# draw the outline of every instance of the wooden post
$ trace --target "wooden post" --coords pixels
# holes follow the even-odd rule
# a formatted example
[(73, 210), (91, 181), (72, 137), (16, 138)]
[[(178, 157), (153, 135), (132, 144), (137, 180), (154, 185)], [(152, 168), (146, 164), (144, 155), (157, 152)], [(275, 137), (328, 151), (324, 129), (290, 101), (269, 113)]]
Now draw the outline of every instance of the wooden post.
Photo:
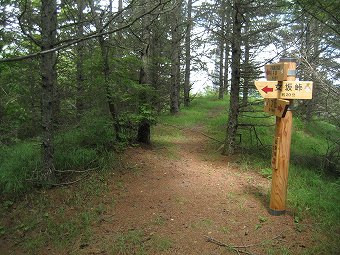
[(285, 213), (286, 207), (287, 190), (288, 182), (288, 175), (290, 156), (290, 152), (292, 128), (292, 113), (290, 107), (294, 99), (312, 99), (313, 85), (313, 81), (295, 81), (296, 71), (296, 60), (292, 58), (282, 58), (279, 63), (265, 65), (266, 81), (255, 81), (255, 86), (261, 95), (265, 100), (265, 104), (264, 111), (277, 116), (276, 121), (276, 128), (272, 154), (272, 184), (270, 204), (270, 213), (273, 215), (280, 215)]
[(284, 118), (276, 117), (276, 124), (275, 139), (273, 147), (272, 166), (273, 171), (272, 174), (272, 186), (270, 204), (270, 213), (273, 215), (280, 215), (285, 213), (286, 205), (286, 200), (288, 180), (288, 175), (290, 156), (291, 135), (292, 131), (292, 112), (288, 110)]
[[(285, 213), (286, 207), (287, 190), (288, 180), (288, 174), (290, 158), (291, 135), (292, 133), (292, 113), (289, 108), (287, 112), (283, 118), (276, 117), (276, 126), (275, 135), (272, 154), (272, 185), (270, 203), (270, 214), (275, 215), (280, 215)], [(295, 71), (296, 65), (295, 61), (288, 59), (281, 59), (280, 62), (290, 62), (288, 68), (292, 75), (289, 78), (289, 80), (295, 80)]]

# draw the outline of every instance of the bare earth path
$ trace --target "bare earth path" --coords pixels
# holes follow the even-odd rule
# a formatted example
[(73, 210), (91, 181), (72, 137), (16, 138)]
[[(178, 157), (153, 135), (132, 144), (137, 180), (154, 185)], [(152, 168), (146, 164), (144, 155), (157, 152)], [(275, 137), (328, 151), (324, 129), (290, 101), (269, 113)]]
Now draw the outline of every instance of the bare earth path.
[[(110, 196), (116, 197), (116, 204), (113, 210), (105, 213), (112, 216), (96, 228), (94, 238), (88, 247), (75, 253), (88, 254), (109, 254), (101, 244), (114, 242), (112, 238), (118, 234), (137, 230), (143, 233), (146, 254), (241, 254), (236, 251), (207, 241), (208, 236), (229, 245), (240, 246), (247, 246), (244, 254), (289, 254), (301, 254), (305, 248), (311, 245), (310, 231), (306, 229), (302, 232), (297, 231), (292, 215), (286, 215), (278, 217), (270, 216), (267, 210), (267, 193), (270, 187), (270, 181), (253, 172), (241, 170), (228, 163), (226, 159), (216, 153), (210, 155), (211, 148), (207, 148), (207, 138), (196, 132), (188, 130), (184, 132), (185, 138), (175, 141), (175, 154), (169, 154), (166, 148), (131, 148), (126, 152), (124, 161), (128, 163), (131, 171), (115, 177), (115, 184), (112, 184)], [(160, 240), (168, 240), (169, 245), (159, 249), (148, 249), (148, 243), (155, 235)]]
[[(296, 227), (292, 213), (277, 217), (269, 215), (267, 197), (270, 187), (270, 181), (258, 174), (251, 166), (246, 170), (228, 162), (228, 158), (221, 156), (202, 133), (202, 127), (195, 127), (196, 130), (183, 130), (183, 136), (164, 145), (156, 142), (151, 148), (128, 148), (121, 158), (122, 170), (114, 169), (102, 176), (97, 172), (75, 185), (48, 190), (37, 191), (38, 195), (32, 194), (5, 211), (2, 219), (3, 229), (12, 230), (0, 236), (0, 254), (99, 254), (106, 255), (117, 254), (132, 255), (153, 254), (212, 255), (235, 254), (271, 254), (275, 255), (302, 254), (307, 248), (315, 245), (310, 227), (306, 224), (303, 230)], [(162, 125), (163, 132), (172, 132), (173, 127)], [(239, 248), (222, 247), (221, 243), (230, 246)]]

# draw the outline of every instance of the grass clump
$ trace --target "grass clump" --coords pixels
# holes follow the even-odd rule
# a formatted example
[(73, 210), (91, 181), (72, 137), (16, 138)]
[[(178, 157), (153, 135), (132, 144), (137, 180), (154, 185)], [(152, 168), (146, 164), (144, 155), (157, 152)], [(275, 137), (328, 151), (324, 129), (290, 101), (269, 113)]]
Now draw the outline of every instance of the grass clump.
[(326, 227), (332, 227), (332, 225), (340, 219), (340, 179), (334, 179), (325, 177), (324, 175), (310, 169), (303, 168), (296, 166), (292, 166), (290, 169), (290, 173), (288, 199), (289, 203), (296, 209), (299, 216), (305, 216), (309, 214), (311, 215)]
[(114, 243), (111, 249), (111, 255), (128, 255), (133, 254), (138, 255), (155, 254), (169, 250), (172, 246), (172, 242), (170, 239), (156, 235), (147, 236), (142, 230), (138, 229), (136, 230), (131, 230), (124, 233), (121, 233), (115, 238)]
[(170, 239), (158, 236), (154, 236), (151, 240), (151, 249), (156, 251), (157, 252), (161, 252), (169, 250), (172, 246), (172, 241)]
[(56, 168), (61, 170), (68, 169), (82, 169), (90, 167), (97, 166), (100, 159), (106, 151), (108, 149), (113, 148), (114, 136), (112, 125), (112, 121), (107, 117), (100, 116), (94, 117), (95, 113), (90, 113), (81, 120), (78, 126), (58, 134), (55, 140), (55, 160)]
[(144, 240), (144, 236), (143, 231), (139, 230), (131, 230), (126, 233), (119, 234), (114, 242), (114, 244), (112, 248), (112, 255), (125, 255), (134, 254), (138, 255), (147, 254), (145, 245), (143, 241)]
[[(56, 134), (54, 142), (54, 165), (57, 170), (80, 170), (103, 166), (108, 162), (111, 164), (114, 139), (114, 132), (112, 126), (112, 121), (107, 117), (101, 116), (95, 113), (90, 113), (85, 115), (78, 125), (66, 130), (60, 131)], [(30, 189), (38, 182), (41, 171), (41, 142), (37, 140), (31, 140), (29, 141), (19, 141), (15, 144), (11, 145), (0, 145), (0, 192), (4, 194), (16, 196)]]
[(39, 170), (41, 165), (40, 150), (40, 146), (38, 142), (34, 141), (28, 141), (26, 142), (21, 142), (17, 144), (10, 146), (2, 146), (0, 149), (0, 192), (7, 194), (17, 194), (25, 191), (31, 188), (31, 183), (28, 179), (33, 179), (35, 172)]
[[(88, 242), (92, 234), (90, 226), (93, 221), (94, 217), (92, 216), (93, 212), (88, 212), (84, 211), (70, 218), (65, 216), (60, 216), (55, 214), (51, 214), (38, 212), (35, 218), (31, 217), (27, 219), (28, 224), (22, 224), (25, 228), (24, 230), (29, 233), (29, 238), (27, 238), (23, 241), (22, 245), (25, 250), (32, 254), (36, 254), (37, 250), (43, 249), (46, 245), (50, 245), (60, 251), (67, 249), (78, 239), (82, 242)], [(28, 229), (30, 225), (32, 227)]]

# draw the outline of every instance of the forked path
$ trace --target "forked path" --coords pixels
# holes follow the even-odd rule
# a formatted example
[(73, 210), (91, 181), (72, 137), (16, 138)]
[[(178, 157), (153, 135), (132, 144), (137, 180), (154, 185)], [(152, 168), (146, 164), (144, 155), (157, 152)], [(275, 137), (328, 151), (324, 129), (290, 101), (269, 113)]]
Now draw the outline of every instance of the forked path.
[[(301, 254), (305, 248), (311, 245), (310, 231), (306, 228), (302, 232), (297, 230), (292, 216), (288, 214), (279, 217), (271, 216), (267, 210), (268, 204), (267, 197), (270, 187), (270, 181), (251, 170), (243, 170), (228, 162), (227, 158), (221, 156), (216, 152), (211, 153), (212, 149), (208, 144), (207, 138), (200, 133), (190, 130), (185, 130), (183, 139), (174, 141), (174, 146), (170, 153), (168, 148), (129, 148), (125, 155), (124, 162), (128, 162), (128, 170), (117, 177), (110, 196), (116, 197), (116, 203), (110, 219), (103, 222), (94, 237), (99, 239), (93, 241), (93, 253), (100, 252), (100, 245), (103, 241), (107, 243), (113, 241), (110, 237), (130, 231), (141, 231), (143, 235), (146, 254), (181, 254), (185, 255), (194, 254), (239, 254), (234, 249), (224, 247), (220, 244), (206, 241), (210, 238), (231, 246), (240, 246), (239, 250), (249, 254)], [(150, 243), (156, 237), (160, 244)], [(160, 245), (159, 249), (155, 249), (154, 245)], [(84, 252), (88, 254), (89, 250), (85, 248)], [(161, 246), (162, 242), (169, 245)]]

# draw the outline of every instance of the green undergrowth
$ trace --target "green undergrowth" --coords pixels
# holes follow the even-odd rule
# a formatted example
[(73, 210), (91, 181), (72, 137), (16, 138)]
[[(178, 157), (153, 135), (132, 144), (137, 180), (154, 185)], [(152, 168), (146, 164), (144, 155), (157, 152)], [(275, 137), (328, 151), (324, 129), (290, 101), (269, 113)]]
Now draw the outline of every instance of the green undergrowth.
[[(74, 170), (78, 171), (95, 168), (101, 169), (112, 162), (114, 155), (112, 150), (113, 148), (114, 135), (112, 127), (112, 122), (108, 117), (104, 117), (94, 113), (89, 113), (85, 115), (77, 126), (73, 126), (68, 129), (63, 130), (56, 133), (54, 143), (54, 166), (58, 171), (58, 179), (64, 179), (68, 177), (59, 173), (59, 171)], [(20, 141), (12, 145), (0, 145), (0, 193), (11, 196), (15, 196), (32, 189), (40, 175), (41, 165), (41, 157), (40, 152), (41, 148), (39, 138), (32, 140)]]
[(0, 191), (11, 194), (16, 194), (26, 190), (30, 187), (29, 179), (34, 177), (36, 171), (40, 168), (41, 164), (40, 156), (39, 152), (41, 147), (37, 141), (26, 141), (17, 144), (13, 146), (0, 146)]

